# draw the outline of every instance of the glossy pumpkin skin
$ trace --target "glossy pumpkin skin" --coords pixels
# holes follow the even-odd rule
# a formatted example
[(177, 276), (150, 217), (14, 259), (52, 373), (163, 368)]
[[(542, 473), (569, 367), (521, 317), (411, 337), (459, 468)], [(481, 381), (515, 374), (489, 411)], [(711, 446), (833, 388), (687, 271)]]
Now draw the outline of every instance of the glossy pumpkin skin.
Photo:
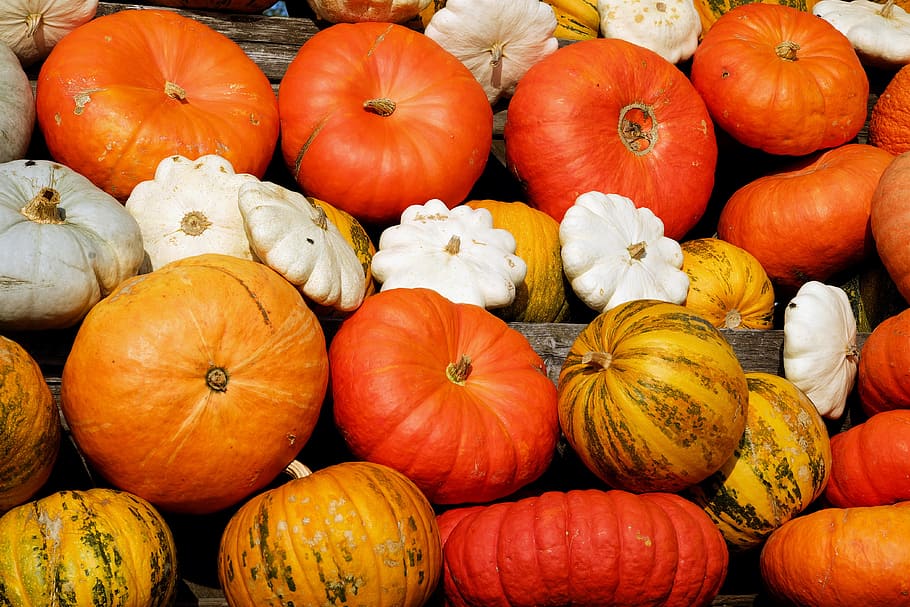
[(601, 38), (568, 44), (532, 66), (520, 81), (510, 102), (504, 132), (507, 166), (527, 191), (527, 203), (559, 220), (580, 195), (591, 190), (628, 196), (637, 206), (650, 208), (664, 223), (665, 235), (679, 241), (698, 221), (704, 213), (714, 184), (714, 173), (717, 161), (717, 145), (713, 126), (704, 103), (682, 71), (650, 50), (616, 38)]
[(272, 481), (296, 456), (316, 424), (328, 385), (328, 361), (324, 333), (314, 313), (307, 307), (296, 288), (262, 263), (221, 255), (209, 254), (185, 258), (125, 282), (92, 309), (79, 329), (63, 369), (61, 391), (62, 408), (78, 446), (97, 471), (117, 487), (131, 491), (167, 511), (205, 513), (227, 508)]
[(759, 1), (768, 4), (778, 4), (788, 6), (805, 12), (810, 13), (817, 0), (694, 0), (694, 4), (700, 18), (702, 26), (702, 36), (707, 32), (720, 17), (734, 8), (743, 4)]
[(737, 189), (723, 206), (717, 224), (718, 237), (747, 251), (757, 258), (776, 287), (784, 291), (794, 291), (809, 280), (824, 282), (833, 276), (856, 266), (876, 250), (869, 227), (873, 195), (879, 179), (894, 157), (888, 152), (867, 144), (846, 144), (801, 160), (783, 169), (758, 178)]
[(132, 494), (107, 488), (93, 488), (79, 491), (60, 491), (16, 507), (0, 517), (0, 601), (5, 605), (46, 605), (51, 603), (61, 605), (122, 605), (126, 607), (167, 607), (173, 604), (177, 591), (178, 572), (177, 553), (172, 533), (164, 519), (148, 502)]
[(910, 301), (910, 249), (906, 246), (910, 238), (910, 211), (906, 203), (906, 192), (910, 184), (910, 152), (904, 152), (894, 158), (889, 166), (883, 171), (872, 197), (870, 220), (871, 229), (878, 255), (896, 287), (905, 300)]
[(387, 23), (340, 23), (321, 30), (301, 47), (281, 80), (278, 97), (282, 133), (281, 145), (284, 161), (304, 193), (346, 211), (365, 224), (386, 225), (397, 223), (404, 208), (438, 198), (451, 207), (463, 201), (486, 166), (492, 141), (492, 109), (481, 86), (462, 63), (430, 39), (405, 26)]
[(718, 470), (734, 453), (746, 425), (745, 414), (749, 396), (746, 375), (729, 343), (709, 321), (680, 305), (652, 300), (633, 300), (598, 315), (582, 329), (566, 356), (558, 381), (559, 423), (568, 442), (590, 470), (613, 488), (634, 491), (677, 491), (700, 482)]
[(435, 505), (484, 502), (503, 497), (536, 479), (546, 470), (552, 458), (559, 432), (556, 408), (556, 390), (543, 362), (524, 336), (485, 309), (471, 304), (455, 304), (433, 290), (401, 288), (381, 291), (369, 298), (342, 325), (330, 343), (329, 353), (334, 421), (355, 457), (389, 466), (409, 476)]
[(416, 486), (403, 475), (387, 467), (367, 462), (343, 462), (290, 481), (250, 499), (228, 521), (221, 538), (218, 557), (218, 576), (230, 607), (258, 607), (264, 605), (369, 605), (373, 607), (422, 607), (440, 582), (442, 562), (441, 541), (432, 507)]
[(771, 534), (761, 550), (760, 567), (762, 579), (772, 596), (787, 605), (822, 607), (843, 607), (847, 605), (860, 605), (866, 607), (905, 607), (910, 604), (910, 596), (907, 592), (906, 573), (910, 564), (910, 501), (894, 505), (850, 508), (826, 508), (792, 519)]
[(690, 79), (703, 98), (716, 124), (741, 144), (773, 154), (799, 156), (846, 143), (857, 135), (866, 120), (869, 86), (867, 75), (849, 40), (829, 23), (805, 11), (782, 5), (753, 2), (732, 9), (717, 20), (704, 37), (693, 55)]
[(910, 335), (910, 310), (905, 310), (888, 317), (874, 327), (863, 343), (858, 364), (856, 385), (860, 406), (867, 416), (895, 409), (910, 409), (910, 350), (907, 346)]
[(490, 310), (506, 321), (552, 323), (565, 321), (570, 313), (567, 290), (560, 251), (559, 224), (551, 216), (520, 201), (509, 202), (493, 200), (472, 200), (465, 203), (473, 209), (484, 208), (491, 212), (494, 228), (508, 230), (516, 239), (515, 254), (527, 264), (528, 270), (522, 283), (517, 286), (514, 300), (508, 307)]
[(833, 462), (831, 476), (825, 491), (826, 500), (833, 506), (844, 508), (850, 507), (887, 505), (910, 499), (910, 463), (906, 455), (910, 448), (910, 409), (896, 409), (878, 413), (860, 423), (832, 436), (831, 443)]
[(688, 240), (680, 243), (683, 256), (682, 270), (689, 276), (689, 289), (684, 305), (691, 310), (707, 319), (718, 328), (766, 330), (772, 328), (774, 320), (775, 295), (773, 285), (758, 259), (743, 249), (718, 238), (708, 237)]
[(585, 490), (553, 491), (511, 502), (500, 502), (462, 514), (449, 532), (444, 544), (444, 586), (446, 601), (453, 607), (481, 607), (493, 605), (516, 607), (602, 607), (606, 605), (645, 605), (667, 607), (696, 607), (711, 604), (726, 576), (729, 556), (723, 538), (701, 509), (675, 494), (657, 492), (638, 495), (622, 491)]
[(125, 202), (137, 182), (153, 179), (160, 159), (177, 154), (194, 159), (206, 154), (219, 154), (230, 161), (236, 172), (263, 176), (272, 159), (279, 134), (278, 108), (275, 94), (267, 77), (236, 43), (202, 23), (167, 9), (124, 10), (94, 19), (62, 39), (46, 59), (38, 75), (36, 93), (38, 123), (53, 159), (79, 172), (108, 193)]
[(32, 356), (16, 341), (0, 335), (0, 514), (31, 499), (47, 481), (57, 460), (61, 442), (61, 425), (58, 409), (40, 368)]
[(732, 457), (716, 472), (684, 494), (702, 507), (718, 527), (730, 546), (739, 551), (757, 547), (774, 529), (802, 512), (822, 494), (832, 470), (832, 453), (826, 426), (811, 400), (789, 380), (779, 376), (762, 372), (748, 372), (749, 400), (746, 412), (746, 427), (739, 444)]

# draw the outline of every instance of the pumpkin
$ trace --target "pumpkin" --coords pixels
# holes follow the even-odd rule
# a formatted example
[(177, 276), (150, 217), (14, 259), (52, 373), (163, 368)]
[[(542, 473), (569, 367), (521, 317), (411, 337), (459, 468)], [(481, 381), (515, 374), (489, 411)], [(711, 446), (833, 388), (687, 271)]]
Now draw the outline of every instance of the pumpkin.
[(773, 599), (789, 604), (817, 607), (843, 607), (849, 605), (861, 605), (867, 607), (904, 607), (910, 604), (904, 573), (910, 564), (910, 502), (897, 505), (848, 508), (824, 508), (788, 521), (769, 536), (760, 553), (760, 573), (765, 586)]
[(886, 505), (910, 499), (910, 465), (905, 455), (909, 451), (910, 409), (896, 409), (881, 412), (832, 436), (830, 440), (833, 460), (830, 478), (825, 489), (825, 497), (828, 503), (839, 508)]
[(333, 24), (344, 23), (371, 22), (403, 23), (414, 19), (430, 6), (433, 0), (306, 0), (317, 19)]
[(261, 13), (275, 4), (275, 0), (146, 0), (145, 4), (183, 9), (196, 10), (230, 11), (236, 13)]
[(243, 184), (259, 181), (255, 176), (235, 172), (229, 160), (217, 154), (208, 154), (193, 160), (180, 155), (167, 156), (159, 162), (153, 178), (136, 184), (124, 205), (140, 226), (146, 258), (143, 270), (149, 271), (181, 258), (207, 253), (218, 253), (248, 259), (253, 259), (241, 212), (238, 208), (238, 195)]
[(539, 478), (551, 462), (559, 432), (556, 410), (556, 391), (542, 360), (523, 335), (479, 305), (454, 303), (433, 290), (399, 288), (374, 294), (344, 321), (329, 345), (334, 422), (354, 457), (392, 467), (408, 476), (434, 504), (478, 503), (501, 498)]
[(277, 273), (261, 263), (218, 254), (206, 254), (182, 259), (124, 282), (110, 296), (94, 307), (79, 328), (62, 372), (61, 405), (75, 442), (91, 465), (114, 486), (135, 493), (164, 510), (192, 514), (212, 512), (232, 505), (271, 482), (296, 456), (309, 437), (317, 421), (328, 383), (327, 354), (323, 330), (297, 290)]
[(109, 488), (93, 488), (85, 490), (63, 490), (21, 505), (5, 513), (0, 519), (0, 602), (6, 605), (44, 605), (54, 601), (75, 605), (122, 605), (130, 607), (166, 607), (174, 603), (177, 593), (177, 554), (172, 532), (163, 518), (148, 502), (132, 494)]
[(25, 348), (15, 341), (0, 335), (0, 514), (29, 500), (41, 489), (50, 477), (60, 450), (62, 429), (58, 409), (38, 364)]
[(267, 77), (238, 44), (197, 20), (163, 9), (136, 9), (116, 12), (94, 19), (61, 40), (42, 65), (36, 84), (37, 120), (52, 158), (79, 172), (110, 194), (124, 202), (137, 183), (153, 178), (159, 162), (167, 156), (180, 155), (193, 159), (210, 153), (226, 157), (236, 172), (262, 177), (273, 158), (279, 126), (276, 96)]
[(787, 6), (810, 13), (817, 0), (694, 0), (694, 5), (700, 17), (702, 25), (702, 36), (711, 28), (718, 18), (727, 12), (736, 7), (743, 4), (753, 2), (761, 2), (769, 4), (778, 4)]
[(567, 298), (567, 287), (560, 254), (559, 225), (551, 216), (520, 201), (509, 202), (496, 200), (483, 199), (466, 201), (466, 205), (474, 209), (483, 208), (491, 213), (494, 228), (503, 229), (512, 234), (516, 241), (515, 255), (526, 263), (525, 279), (517, 284), (514, 298), (511, 304), (503, 308), (492, 309), (493, 313), (507, 321), (539, 323), (558, 323), (569, 319), (570, 305)]
[(746, 376), (749, 389), (745, 431), (733, 455), (719, 470), (697, 485), (686, 491), (685, 496), (701, 506), (718, 527), (729, 545), (738, 550), (747, 550), (758, 547), (771, 532), (785, 522), (805, 511), (823, 492), (832, 470), (832, 448), (825, 423), (809, 398), (790, 381), (780, 376), (762, 372), (748, 372)]
[(702, 27), (700, 17), (691, 0), (645, 0), (635, 3), (624, 0), (597, 0), (598, 10), (601, 17), (600, 24), (600, 33), (607, 38), (619, 38), (642, 46), (658, 53), (661, 57), (674, 64), (690, 59), (699, 42)]
[(881, 321), (866, 338), (861, 347), (857, 372), (856, 385), (860, 406), (867, 416), (872, 416), (882, 412), (894, 409), (910, 409), (910, 350), (907, 346), (910, 329), (910, 309), (905, 309)]
[(648, 605), (658, 607), (702, 607), (711, 604), (726, 576), (729, 555), (721, 534), (702, 510), (678, 495), (658, 492), (639, 495), (617, 490), (586, 489), (563, 492), (551, 491), (518, 500), (499, 502), (463, 514), (448, 534), (444, 547), (444, 596), (452, 607), (507, 605), (511, 607), (601, 607), (605, 605)]
[(648, 300), (633, 300), (599, 314), (581, 330), (567, 353), (558, 377), (558, 409), (560, 425), (568, 442), (586, 466), (611, 487), (633, 491), (677, 491), (700, 482), (718, 470), (733, 455), (746, 425), (745, 415), (749, 395), (745, 373), (728, 341), (710, 322), (678, 304)]
[(829, 23), (809, 13), (787, 6), (754, 2), (738, 6), (722, 15), (704, 36), (692, 58), (690, 80), (704, 100), (717, 126), (741, 144), (770, 154), (799, 156), (847, 143), (859, 133), (866, 120), (869, 84), (866, 73), (849, 40)]
[(683, 257), (682, 269), (689, 278), (689, 287), (684, 303), (687, 308), (707, 319), (718, 328), (766, 330), (773, 328), (775, 308), (775, 292), (770, 279), (758, 259), (744, 249), (718, 238), (706, 237), (684, 241), (680, 245)]
[(72, 169), (51, 160), (22, 160), (0, 164), (0, 309), (0, 330), (40, 330), (64, 328), (76, 325), (97, 302), (107, 295), (122, 281), (137, 274), (143, 261), (144, 254), (140, 226), (118, 201)]
[(812, 9), (813, 13), (830, 23), (848, 38), (864, 64), (883, 68), (900, 67), (910, 62), (910, 14), (892, 0), (881, 2), (870, 0), (819, 0)]
[(492, 143), (492, 109), (480, 84), (459, 60), (421, 33), (399, 25), (387, 23), (342, 23), (323, 29), (303, 44), (281, 80), (278, 97), (282, 133), (281, 145), (284, 161), (303, 193), (325, 201), (351, 214), (366, 225), (386, 227), (396, 222), (406, 207), (439, 198), (450, 208), (464, 201), (486, 164)]
[(557, 49), (558, 43), (555, 33), (557, 22), (552, 7), (538, 0), (512, 0), (507, 3), (496, 0), (448, 0), (446, 6), (433, 15), (423, 32), (455, 56), (469, 69), (483, 88), (491, 105), (511, 96), (517, 83), (530, 66)]
[(906, 301), (910, 301), (910, 248), (906, 245), (910, 239), (907, 228), (910, 223), (910, 209), (906, 203), (906, 193), (910, 179), (910, 152), (904, 152), (895, 157), (882, 173), (872, 196), (870, 214), (870, 226), (877, 253), (883, 265), (899, 293)]
[(441, 577), (442, 556), (439, 532), (432, 507), (416, 486), (405, 476), (385, 466), (367, 462), (342, 462), (286, 482), (248, 500), (230, 519), (222, 532), (218, 554), (218, 576), (229, 607), (255, 607), (268, 604), (341, 606), (355, 604), (376, 607), (420, 607), (426, 603)]
[(7, 46), (14, 52), (22, 66), (28, 67), (46, 58), (54, 46), (66, 35), (92, 19), (96, 14), (99, 0), (43, 0), (39, 2), (32, 0), (6, 0), (0, 7), (0, 42)]
[(0, 163), (21, 159), (27, 154), (35, 124), (35, 100), (29, 78), (13, 51), (0, 42), (0, 79), (4, 84), (0, 93)]
[(557, 21), (557, 26), (554, 33), (557, 38), (565, 40), (583, 40), (599, 37), (600, 17), (596, 0), (544, 0), (553, 8)]
[(809, 280), (824, 282), (838, 274), (854, 268), (873, 254), (875, 247), (869, 227), (873, 193), (882, 174), (893, 158), (889, 152), (868, 144), (850, 143), (789, 163), (784, 167), (749, 182), (737, 189), (723, 205), (717, 224), (718, 237), (747, 251), (757, 258), (776, 287), (783, 292), (793, 292)]
[(869, 139), (872, 144), (896, 155), (910, 151), (910, 137), (906, 134), (910, 126), (905, 115), (905, 111), (910, 95), (910, 70), (903, 66), (894, 73), (888, 81), (884, 89), (876, 99), (871, 111), (869, 121)]
[(581, 194), (591, 191), (617, 194), (632, 199), (636, 205), (649, 208), (663, 221), (665, 236), (679, 241), (703, 216), (714, 184), (717, 150), (713, 126), (704, 103), (686, 76), (674, 65), (652, 51), (620, 39), (599, 38), (568, 44), (532, 66), (520, 81), (509, 104), (504, 133), (506, 165), (527, 193), (527, 203), (561, 221), (565, 212)]

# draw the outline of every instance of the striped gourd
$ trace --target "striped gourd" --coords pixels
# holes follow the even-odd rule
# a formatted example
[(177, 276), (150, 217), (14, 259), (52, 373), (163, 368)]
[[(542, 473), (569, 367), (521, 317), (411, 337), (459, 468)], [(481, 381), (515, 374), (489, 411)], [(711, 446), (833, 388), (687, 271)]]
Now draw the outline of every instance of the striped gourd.
[(805, 11), (810, 13), (817, 0), (694, 0), (695, 7), (699, 14), (702, 24), (702, 37), (707, 32), (717, 19), (732, 9), (738, 6), (755, 2), (760, 2), (768, 4), (778, 4), (788, 6)]
[(172, 534), (166, 522), (148, 502), (129, 493), (107, 488), (95, 488), (86, 490), (69, 490), (56, 492), (13, 508), (0, 518), (0, 605), (21, 606), (28, 605), (150, 607), (165, 607), (173, 604), (177, 586), (177, 554)]
[(566, 357), (558, 379), (558, 403), (560, 423), (567, 440), (588, 468), (612, 487), (632, 491), (677, 491), (699, 482), (718, 470), (733, 453), (743, 433), (748, 395), (745, 373), (730, 344), (712, 323), (681, 305), (651, 300), (633, 300), (597, 315), (578, 335)]
[(600, 19), (596, 0), (546, 0), (546, 3), (552, 6), (557, 20), (557, 26), (554, 34), (557, 38), (567, 40), (582, 40), (599, 37)]
[(440, 580), (442, 569), (441, 538), (431, 505), (413, 482), (392, 468), (370, 462), (352, 461), (336, 464), (294, 479), (250, 498), (229, 520), (223, 532), (219, 548), (218, 574), (227, 602), (232, 607), (260, 607), (268, 605), (294, 605), (396, 607), (420, 607), (426, 603)]
[(790, 381), (780, 376), (761, 372), (750, 372), (746, 375), (749, 388), (749, 399), (746, 415), (746, 427), (735, 453), (717, 472), (701, 483), (685, 492), (685, 496), (701, 506), (714, 521), (729, 544), (736, 549), (749, 549), (757, 546), (775, 529), (804, 510), (822, 494), (829, 477), (832, 464), (831, 448), (825, 423), (809, 398)]

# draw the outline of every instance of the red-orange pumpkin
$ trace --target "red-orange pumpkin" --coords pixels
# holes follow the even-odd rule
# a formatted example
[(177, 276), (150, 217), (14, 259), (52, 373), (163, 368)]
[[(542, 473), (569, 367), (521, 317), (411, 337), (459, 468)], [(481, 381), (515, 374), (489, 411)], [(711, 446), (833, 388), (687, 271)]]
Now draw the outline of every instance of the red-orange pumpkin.
[(834, 275), (857, 265), (876, 250), (869, 226), (873, 193), (882, 174), (894, 157), (888, 152), (870, 145), (857, 143), (843, 145), (797, 161), (783, 169), (755, 179), (736, 190), (723, 206), (717, 223), (717, 233), (720, 238), (744, 249), (757, 258), (775, 285), (791, 292), (809, 280), (825, 281)]
[(869, 416), (885, 411), (896, 409), (910, 409), (910, 308), (887, 318), (875, 326), (863, 343), (858, 364), (857, 379), (857, 392), (861, 408)]
[(510, 102), (504, 131), (507, 165), (527, 191), (528, 203), (559, 220), (580, 194), (593, 190), (627, 196), (639, 207), (648, 207), (663, 221), (666, 236), (680, 240), (703, 216), (714, 184), (717, 150), (714, 128), (703, 101), (681, 70), (650, 50), (619, 39), (596, 39), (582, 41), (563, 47), (532, 66), (519, 83)]
[(52, 158), (84, 175), (104, 190), (124, 202), (138, 182), (153, 178), (160, 159), (177, 154), (193, 159), (206, 154), (218, 154), (230, 160), (236, 172), (263, 176), (272, 159), (278, 136), (278, 110), (275, 94), (267, 77), (237, 43), (196, 20), (165, 9), (124, 10), (97, 18), (74, 30), (55, 46), (38, 74), (36, 96), (38, 122)]
[(778, 4), (755, 2), (738, 6), (722, 15), (707, 32), (693, 55), (690, 79), (704, 99), (717, 125), (742, 144), (773, 154), (802, 155), (848, 142), (858, 134), (866, 119), (869, 88), (867, 75), (849, 40), (829, 23), (806, 11)]
[(905, 152), (895, 157), (882, 174), (872, 197), (871, 212), (871, 228), (879, 258), (903, 298), (910, 303), (910, 207), (907, 203), (907, 192), (910, 188), (910, 152)]
[(396, 224), (405, 207), (438, 198), (451, 207), (463, 201), (485, 168), (492, 142), (492, 110), (483, 89), (465, 65), (426, 36), (404, 26), (387, 23), (365, 22), (336, 24), (318, 32), (302, 46), (281, 80), (278, 97), (282, 135), (281, 146), (285, 163), (304, 192), (340, 208), (366, 224)]
[(728, 565), (728, 552), (722, 536), (703, 510), (674, 493), (634, 494), (617, 490), (589, 490), (553, 491), (511, 502), (501, 502), (461, 514), (443, 543), (444, 594), (451, 607), (484, 607), (494, 605), (514, 607), (603, 607), (607, 605), (646, 605), (654, 607), (698, 607), (712, 603), (725, 579)]
[(271, 482), (294, 459), (314, 429), (328, 385), (328, 361), (324, 333), (315, 316), (292, 285), (264, 264), (224, 255), (208, 254), (186, 258), (126, 281), (91, 310), (79, 328), (63, 369), (61, 389), (62, 408), (73, 436), (86, 458), (115, 486), (134, 493), (165, 510), (192, 513), (214, 512), (232, 505)]
[(556, 389), (541, 359), (523, 335), (480, 306), (453, 303), (433, 290), (399, 288), (380, 292), (366, 299), (334, 336), (329, 349), (334, 420), (355, 457), (393, 467), (410, 477), (435, 504), (452, 504), (488, 501), (506, 496), (539, 477), (551, 462), (559, 432), (556, 410)]

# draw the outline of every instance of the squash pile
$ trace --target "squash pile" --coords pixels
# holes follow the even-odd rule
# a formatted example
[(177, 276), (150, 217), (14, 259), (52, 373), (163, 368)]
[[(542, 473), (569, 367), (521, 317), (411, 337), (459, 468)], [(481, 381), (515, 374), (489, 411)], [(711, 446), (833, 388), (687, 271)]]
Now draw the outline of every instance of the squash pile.
[[(737, 562), (753, 558), (755, 593), (775, 605), (865, 607), (910, 605), (904, 572), (910, 564), (908, 303), (910, 299), (908, 55), (901, 55), (899, 31), (906, 13), (900, 2), (651, 0), (399, 0), (368, 3), (308, 0), (303, 19), (314, 27), (276, 79), (245, 46), (210, 25), (220, 10), (253, 18), (268, 7), (254, 0), (157, 0), (142, 8), (76, 0), (49, 0), (41, 13), (17, 0), (0, 9), (0, 414), (0, 604), (173, 605), (187, 564), (176, 526), (215, 521), (217, 540), (204, 561), (229, 607), (276, 605), (415, 607), (708, 606), (729, 587)], [(731, 343), (735, 334), (780, 336), (777, 374), (749, 369)], [(69, 339), (55, 395), (37, 343)], [(63, 447), (76, 451), (90, 486), (70, 482)], [(577, 327), (562, 355), (547, 327)]]

